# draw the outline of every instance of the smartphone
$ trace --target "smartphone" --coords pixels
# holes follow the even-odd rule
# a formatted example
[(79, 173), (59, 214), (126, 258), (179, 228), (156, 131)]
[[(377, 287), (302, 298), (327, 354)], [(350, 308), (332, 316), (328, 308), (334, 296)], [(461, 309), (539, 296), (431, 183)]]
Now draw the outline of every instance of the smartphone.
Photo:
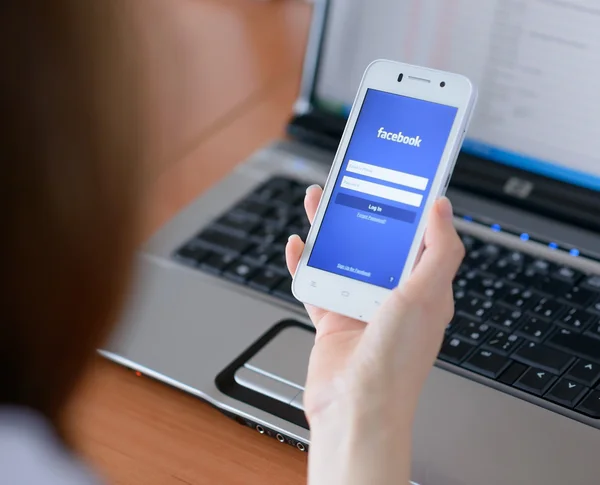
[(335, 158), (292, 285), (294, 296), (302, 302), (367, 322), (394, 287), (402, 284), (410, 274), (422, 248), (428, 213), (436, 199), (445, 193), (476, 103), (477, 93), (469, 79), (461, 75), (385, 60), (378, 60), (369, 65), (363, 77)]

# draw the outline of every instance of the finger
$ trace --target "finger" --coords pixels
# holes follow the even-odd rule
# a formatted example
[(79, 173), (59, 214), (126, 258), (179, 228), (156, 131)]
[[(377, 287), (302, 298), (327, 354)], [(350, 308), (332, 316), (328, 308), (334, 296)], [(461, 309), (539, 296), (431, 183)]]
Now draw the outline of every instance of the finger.
[(312, 224), (322, 195), (322, 188), (318, 185), (313, 185), (307, 188), (306, 195), (304, 201), (305, 210), (310, 223)]
[(422, 298), (434, 298), (443, 291), (451, 284), (464, 257), (465, 251), (464, 246), (454, 227), (453, 222), (452, 206), (447, 198), (442, 198), (435, 204), (430, 213), (425, 240), (425, 247), (418, 264), (403, 289), (404, 291), (418, 295)]
[[(294, 277), (304, 249), (304, 243), (298, 235), (292, 235), (289, 239), (285, 251), (287, 268), (293, 278)], [(324, 310), (315, 307), (311, 305), (304, 305), (314, 325), (317, 326), (326, 313)]]
[(302, 254), (304, 247), (304, 243), (298, 235), (291, 235), (288, 240), (285, 250), (287, 268), (291, 276), (294, 277)]

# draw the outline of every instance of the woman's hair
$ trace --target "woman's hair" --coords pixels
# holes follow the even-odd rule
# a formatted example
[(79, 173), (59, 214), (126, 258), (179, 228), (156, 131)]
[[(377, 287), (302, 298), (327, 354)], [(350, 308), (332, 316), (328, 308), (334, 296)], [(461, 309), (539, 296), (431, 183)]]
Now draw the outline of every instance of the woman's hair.
[(88, 362), (116, 319), (129, 278), (133, 249), (137, 241), (138, 201), (137, 179), (141, 156), (140, 72), (135, 49), (134, 18), (126, 8), (128, 0), (2, 0), (0, 9), (0, 148), (2, 163), (0, 177), (0, 281), (0, 405), (26, 406), (44, 414), (62, 433), (64, 407)]

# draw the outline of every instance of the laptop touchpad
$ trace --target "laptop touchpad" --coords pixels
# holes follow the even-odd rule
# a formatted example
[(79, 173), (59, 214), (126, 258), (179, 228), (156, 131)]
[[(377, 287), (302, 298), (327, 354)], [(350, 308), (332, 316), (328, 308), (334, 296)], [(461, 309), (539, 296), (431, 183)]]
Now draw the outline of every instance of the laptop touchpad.
[(224, 393), (258, 407), (262, 408), (302, 426), (306, 427), (303, 411), (303, 394), (310, 354), (314, 344), (314, 328), (289, 320), (278, 324), (252, 345), (216, 378), (217, 385)]
[(240, 368), (235, 373), (235, 381), (242, 386), (289, 404), (302, 410), (303, 404), (303, 391), (306, 378), (309, 356), (314, 343), (314, 333), (308, 331), (301, 327), (291, 326), (283, 329)]
[(306, 380), (309, 356), (314, 344), (314, 334), (300, 327), (286, 327), (279, 333), (264, 347), (246, 363), (245, 367), (293, 386), (304, 388)]

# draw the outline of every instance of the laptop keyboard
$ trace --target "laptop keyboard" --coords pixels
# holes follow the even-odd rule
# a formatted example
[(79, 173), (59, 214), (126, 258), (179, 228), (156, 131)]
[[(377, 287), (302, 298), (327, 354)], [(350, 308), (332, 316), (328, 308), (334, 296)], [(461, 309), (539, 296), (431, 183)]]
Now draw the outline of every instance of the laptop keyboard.
[[(441, 360), (592, 418), (600, 419), (600, 276), (586, 275), (570, 267), (562, 266), (462, 234), (467, 254), (454, 282), (456, 314), (448, 328), (439, 356)], [(305, 240), (310, 226), (303, 207), (306, 186), (288, 178), (276, 177), (264, 183), (175, 252), (174, 257), (184, 264), (268, 294), (296, 305), (301, 305), (291, 294), (291, 279), (286, 269), (284, 250), (289, 234), (298, 234)]]
[(289, 235), (296, 234), (305, 239), (308, 233), (310, 225), (303, 208), (306, 186), (292, 180), (278, 177), (270, 180), (257, 189), (187, 243), (175, 253), (175, 257), (183, 263), (272, 295), (291, 303), (300, 305), (291, 292), (292, 280), (286, 268), (284, 251)]

